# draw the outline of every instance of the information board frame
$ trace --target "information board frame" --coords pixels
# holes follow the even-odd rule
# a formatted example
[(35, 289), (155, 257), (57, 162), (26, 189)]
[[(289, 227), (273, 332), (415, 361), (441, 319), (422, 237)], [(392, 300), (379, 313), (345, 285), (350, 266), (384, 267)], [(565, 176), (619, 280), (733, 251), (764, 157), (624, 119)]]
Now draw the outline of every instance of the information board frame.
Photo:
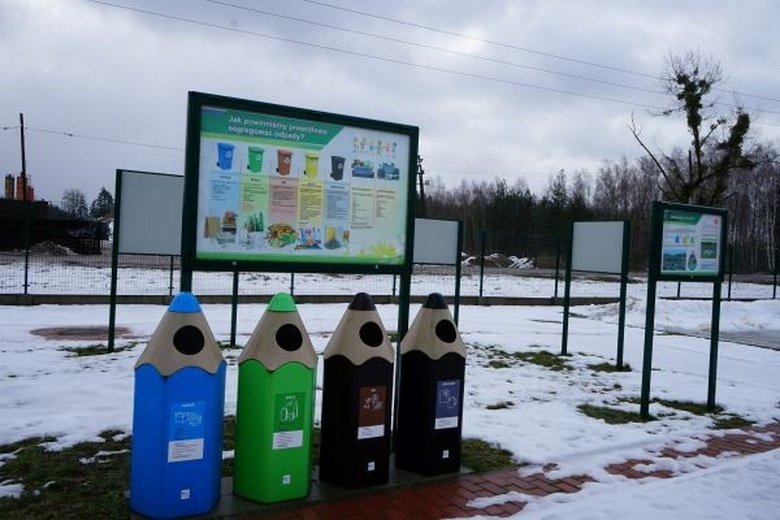
[[(419, 129), (413, 126), (203, 93), (189, 92), (182, 240), (182, 270), (185, 277), (194, 270), (215, 271), (325, 272), (364, 274), (411, 274), (413, 260), (415, 182)], [(378, 162), (372, 178), (389, 186), (394, 180), (399, 188), (394, 193), (399, 199), (393, 208), (399, 213), (391, 216), (396, 246), (403, 252), (393, 255), (362, 258), (363, 252), (342, 257), (311, 251), (297, 255), (298, 242), (283, 244), (288, 254), (281, 255), (277, 251), (245, 253), (230, 250), (225, 254), (216, 254), (203, 248), (203, 241), (198, 242), (199, 236), (205, 234), (206, 225), (200, 225), (204, 215), (203, 193), (208, 190), (205, 172), (224, 168), (217, 160), (217, 168), (201, 167), (204, 150), (204, 109), (210, 111), (225, 111), (231, 115), (256, 117), (249, 122), (260, 131), (278, 124), (292, 123), (298, 128), (314, 129), (311, 133), (300, 130), (301, 148), (296, 149), (289, 143), (297, 137), (288, 132), (264, 134), (257, 138), (258, 143), (272, 143), (266, 148), (275, 150), (278, 158), (275, 171), (281, 178), (282, 151), (291, 151), (300, 157), (290, 159), (290, 163), (301, 162), (304, 150), (312, 150), (312, 155), (324, 147), (316, 132), (345, 137), (356, 136), (354, 131), (365, 132), (373, 152), (381, 141), (370, 137), (397, 136), (398, 140), (386, 139), (385, 148), (391, 142), (398, 145), (396, 161)], [(359, 158), (370, 154), (361, 152), (341, 159), (354, 158), (352, 174), (356, 176), (368, 175), (374, 165), (368, 160), (361, 162)], [(349, 203), (352, 211), (354, 189), (350, 184)], [(296, 240), (303, 240), (303, 233), (295, 229)], [(326, 233), (320, 233), (319, 242), (325, 245)], [(368, 162), (366, 171), (353, 169)], [(237, 123), (240, 131), (246, 131), (247, 124)], [(236, 141), (246, 142), (246, 136), (239, 136)], [(229, 215), (239, 223), (240, 215)], [(339, 128), (349, 130), (343, 136)], [(292, 240), (292, 232), (284, 240)], [(206, 120), (214, 117), (209, 111)], [(278, 176), (271, 171), (269, 178)], [(351, 224), (355, 215), (349, 214)]]
[[(642, 377), (640, 401), (640, 416), (646, 420), (650, 418), (649, 412), (651, 384), (657, 281), (670, 281), (711, 282), (713, 286), (711, 315), (708, 389), (706, 410), (712, 412), (716, 407), (716, 397), (721, 297), (721, 287), (725, 272), (725, 254), (727, 242), (728, 212), (725, 208), (706, 207), (686, 204), (658, 201), (653, 201), (651, 212), (651, 226), (649, 235), (647, 300), (645, 314), (645, 321)], [(698, 245), (701, 254), (704, 247), (701, 233), (696, 233), (702, 216), (713, 218), (717, 217), (718, 233), (718, 242), (714, 244), (717, 250), (718, 272), (689, 273), (696, 270), (697, 265), (689, 265), (689, 251)], [(663, 263), (680, 262), (671, 257), (664, 258), (664, 238), (673, 243), (672, 249), (681, 249), (686, 256), (681, 269), (663, 269)], [(709, 252), (705, 256), (712, 261), (713, 233), (710, 228), (707, 234)], [(702, 226), (715, 226), (714, 220)], [(687, 234), (688, 241), (677, 238)], [(676, 251), (670, 255), (680, 253)]]
[[(652, 206), (651, 225), (650, 261), (651, 276), (658, 281), (721, 282), (724, 280), (728, 219), (727, 209), (659, 201), (655, 201)], [(708, 270), (703, 272), (697, 272), (703, 262), (702, 256), (712, 256), (713, 246), (716, 254), (717, 271)], [(712, 219), (711, 225), (719, 226), (715, 238), (710, 230), (703, 237), (701, 219)], [(669, 269), (668, 266), (679, 264), (676, 258), (683, 254), (682, 269)], [(695, 254), (694, 248), (698, 248), (699, 256)]]

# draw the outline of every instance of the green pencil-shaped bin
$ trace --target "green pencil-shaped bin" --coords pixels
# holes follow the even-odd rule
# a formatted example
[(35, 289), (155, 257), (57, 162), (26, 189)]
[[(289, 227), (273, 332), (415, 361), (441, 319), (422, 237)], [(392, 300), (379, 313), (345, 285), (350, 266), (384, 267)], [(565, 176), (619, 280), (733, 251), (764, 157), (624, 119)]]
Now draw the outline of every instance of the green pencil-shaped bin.
[(310, 489), (314, 394), (317, 356), (290, 294), (278, 293), (272, 299), (239, 358), (239, 365), (234, 468), (234, 494), (265, 504), (307, 497)]

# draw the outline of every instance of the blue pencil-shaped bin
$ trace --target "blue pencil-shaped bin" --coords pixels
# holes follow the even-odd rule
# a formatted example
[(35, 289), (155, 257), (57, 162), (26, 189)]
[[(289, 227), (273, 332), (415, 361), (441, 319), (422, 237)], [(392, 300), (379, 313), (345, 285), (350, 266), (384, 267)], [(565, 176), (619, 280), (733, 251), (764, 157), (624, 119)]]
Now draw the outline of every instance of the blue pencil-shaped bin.
[(135, 381), (130, 486), (130, 506), (133, 511), (154, 518), (173, 518), (207, 513), (218, 503), (220, 493), (225, 379), (226, 364), (198, 302), (192, 294), (184, 292), (175, 297), (135, 366)]

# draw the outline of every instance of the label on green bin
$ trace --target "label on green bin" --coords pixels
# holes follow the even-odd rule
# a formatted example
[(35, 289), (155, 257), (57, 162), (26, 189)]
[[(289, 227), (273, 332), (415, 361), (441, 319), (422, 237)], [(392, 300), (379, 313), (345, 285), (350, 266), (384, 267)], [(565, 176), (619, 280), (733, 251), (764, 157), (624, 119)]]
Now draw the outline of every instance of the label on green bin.
[(275, 409), (274, 426), (272, 442), (272, 450), (295, 448), (303, 446), (303, 435), (304, 419), (303, 415), (304, 399), (304, 392), (298, 392), (296, 393), (280, 393), (275, 395)]
[(167, 463), (201, 460), (204, 456), (204, 439), (205, 435), (204, 428), (205, 401), (185, 401), (171, 403), (169, 413), (169, 435)]
[(436, 412), (434, 428), (436, 430), (454, 428), (458, 428), (458, 418), (460, 395), (460, 380), (442, 380), (437, 382), (437, 393)]

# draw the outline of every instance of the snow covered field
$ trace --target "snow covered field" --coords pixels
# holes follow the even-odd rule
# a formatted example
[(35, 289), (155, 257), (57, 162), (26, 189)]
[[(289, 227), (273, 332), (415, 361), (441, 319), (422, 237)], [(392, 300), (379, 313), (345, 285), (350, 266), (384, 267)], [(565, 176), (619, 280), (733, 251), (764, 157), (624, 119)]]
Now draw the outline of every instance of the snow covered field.
[[(528, 465), (519, 471), (534, 472), (547, 463), (557, 463), (556, 476), (586, 472), (598, 480), (578, 494), (534, 500), (521, 515), (533, 518), (605, 518), (628, 512), (637, 518), (664, 517), (735, 518), (775, 518), (780, 501), (774, 490), (780, 482), (780, 456), (774, 453), (737, 459), (726, 457), (697, 461), (706, 469), (687, 474), (688, 468), (673, 468), (687, 475), (666, 481), (649, 479), (634, 483), (602, 472), (604, 465), (634, 457), (657, 460), (659, 449), (675, 441), (694, 450), (697, 435), (712, 434), (713, 419), (653, 403), (649, 411), (659, 419), (651, 422), (610, 425), (582, 414), (577, 407), (586, 403), (638, 412), (642, 362), (645, 283), (630, 284), (624, 359), (633, 371), (612, 373), (595, 371), (588, 365), (615, 361), (617, 305), (574, 307), (570, 327), (568, 369), (556, 371), (512, 357), (513, 352), (560, 351), (561, 309), (557, 307), (462, 306), (459, 327), (468, 348), (463, 434), (499, 444)], [(7, 411), (0, 425), (0, 445), (43, 434), (58, 437), (52, 448), (94, 439), (104, 429), (115, 428), (129, 432), (132, 418), (133, 365), (166, 309), (160, 305), (119, 306), (116, 325), (129, 328), (133, 337), (120, 339), (117, 347), (129, 347), (112, 355), (75, 357), (62, 348), (90, 345), (96, 341), (48, 340), (30, 333), (36, 328), (68, 326), (106, 326), (108, 306), (40, 306), (34, 307), (3, 307), (0, 311), (0, 409)], [(671, 329), (706, 331), (710, 323), (709, 301), (658, 300), (652, 396), (672, 400), (706, 402), (709, 340), (661, 332)], [(780, 352), (721, 341), (717, 400), (726, 412), (760, 423), (780, 420)], [(749, 302), (722, 302), (721, 331), (769, 331), (780, 328), (780, 299)], [(321, 353), (347, 304), (299, 305), (299, 311), (317, 351)], [(491, 287), (518, 296), (551, 296), (552, 280), (512, 276), (490, 277)], [(230, 305), (203, 305), (204, 312), (218, 340), (228, 340), (230, 328)], [(239, 306), (237, 343), (245, 343), (264, 310), (264, 304)], [(618, 295), (617, 283), (579, 280), (571, 292), (573, 296)], [(240, 350), (225, 350), (228, 363), (226, 414), (235, 412), (237, 374), (235, 363)], [(397, 306), (383, 305), (378, 308), (387, 330), (396, 330)], [(741, 284), (739, 296), (771, 296), (771, 287)], [(682, 295), (711, 295), (711, 284), (686, 284)], [(675, 295), (677, 284), (662, 284), (659, 295)], [(413, 294), (423, 294), (427, 287), (422, 280)], [(14, 493), (13, 485), (0, 486), (0, 493)], [(307, 277), (300, 276), (295, 281), (305, 285)], [(661, 497), (666, 509), (659, 514)], [(412, 318), (420, 307), (412, 306)]]

